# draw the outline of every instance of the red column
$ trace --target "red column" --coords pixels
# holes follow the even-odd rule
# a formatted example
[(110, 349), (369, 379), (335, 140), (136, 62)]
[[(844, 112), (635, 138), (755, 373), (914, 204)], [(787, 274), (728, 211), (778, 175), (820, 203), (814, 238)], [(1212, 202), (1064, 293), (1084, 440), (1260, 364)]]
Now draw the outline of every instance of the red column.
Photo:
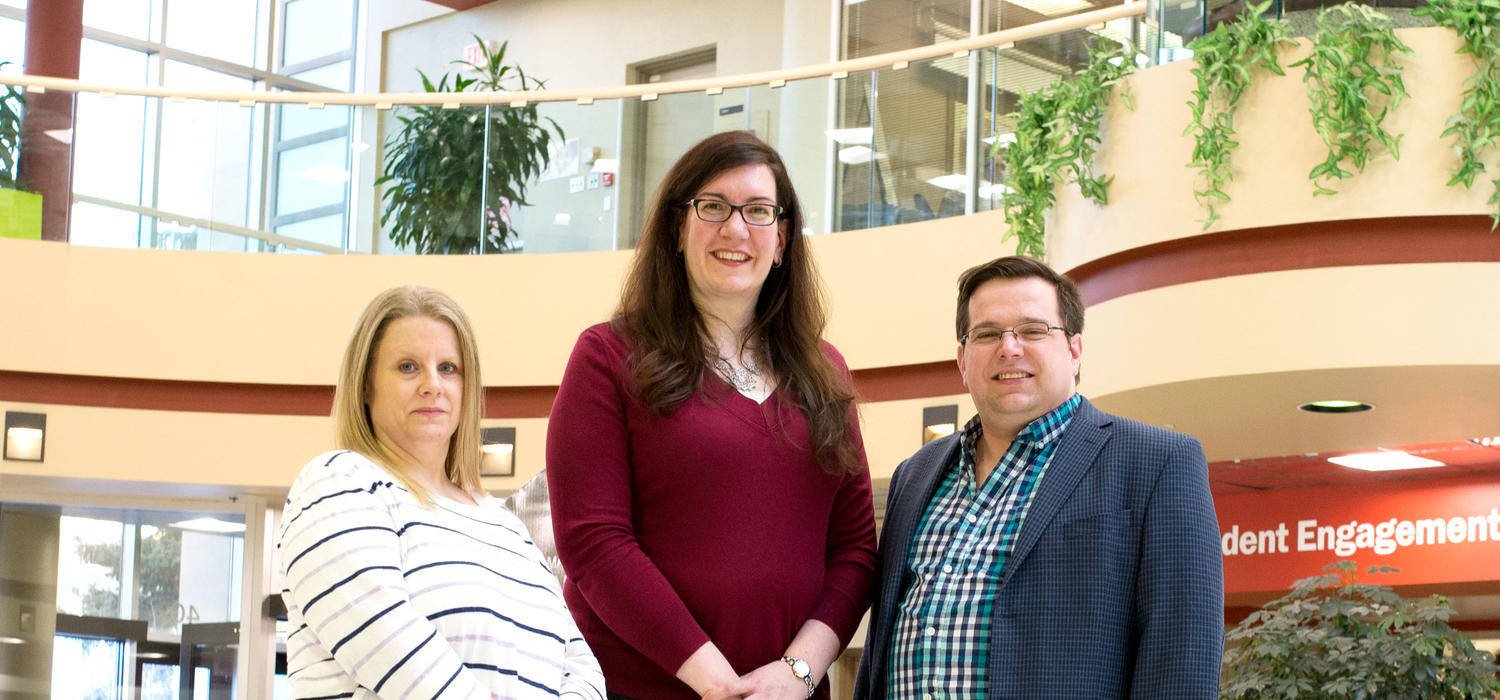
[[(19, 166), (19, 178), (23, 187), (40, 193), (43, 198), (43, 217), (42, 236), (44, 240), (67, 241), (71, 201), (72, 133), (74, 113), (74, 93), (50, 91), (42, 94), (29, 93), (22, 129), (22, 145)], [(83, 0), (33, 0), (27, 3), (26, 28), (26, 51), (23, 69), (26, 74), (75, 79), (79, 76)]]

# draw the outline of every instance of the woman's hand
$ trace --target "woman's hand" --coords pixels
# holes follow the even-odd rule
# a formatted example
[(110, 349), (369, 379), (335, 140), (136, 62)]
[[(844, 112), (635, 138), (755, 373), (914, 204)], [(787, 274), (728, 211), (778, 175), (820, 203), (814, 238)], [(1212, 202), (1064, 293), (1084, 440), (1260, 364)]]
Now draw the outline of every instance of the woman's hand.
[(805, 700), (809, 694), (806, 684), (795, 676), (787, 663), (778, 659), (760, 667), (741, 677), (736, 682), (717, 690), (722, 690), (730, 694), (726, 697), (748, 700)]

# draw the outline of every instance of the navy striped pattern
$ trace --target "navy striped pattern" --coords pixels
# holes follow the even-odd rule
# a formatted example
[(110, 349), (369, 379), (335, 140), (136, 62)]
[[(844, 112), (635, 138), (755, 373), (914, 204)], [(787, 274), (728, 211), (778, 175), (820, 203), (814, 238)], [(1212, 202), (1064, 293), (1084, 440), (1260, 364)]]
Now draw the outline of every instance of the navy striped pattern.
[(1017, 435), (983, 484), (976, 483), (975, 460), (983, 429), (977, 414), (961, 431), (955, 464), (948, 468), (918, 527), (906, 565), (910, 584), (898, 609), (892, 641), (891, 686), (893, 697), (934, 697), (985, 698), (987, 690), (986, 669), (995, 591), (1038, 484), (1081, 398), (1076, 394), (1057, 408), (1031, 422)]
[(605, 686), (599, 666), (565, 607), (557, 581), (519, 519), (490, 497), (473, 506), (440, 499), (434, 508), (424, 508), (382, 468), (357, 453), (342, 451), (321, 455), (306, 466), (290, 490), (277, 545), (291, 632), (286, 640), (289, 677), (295, 698), (414, 699), (568, 698), (602, 700)]

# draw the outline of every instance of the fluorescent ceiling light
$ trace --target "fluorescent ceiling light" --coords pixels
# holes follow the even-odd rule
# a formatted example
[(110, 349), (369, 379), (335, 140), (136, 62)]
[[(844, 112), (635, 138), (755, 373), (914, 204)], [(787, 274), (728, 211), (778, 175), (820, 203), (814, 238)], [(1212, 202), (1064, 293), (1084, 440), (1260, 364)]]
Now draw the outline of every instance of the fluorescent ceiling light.
[(1389, 471), (1446, 466), (1445, 463), (1394, 450), (1382, 450), (1374, 452), (1359, 453), (1329, 458), (1328, 461), (1341, 466), (1368, 471)]
[(968, 177), (962, 174), (949, 174), (927, 179), (928, 184), (947, 190), (962, 192), (967, 190), (969, 181)]
[(873, 127), (855, 127), (829, 130), (824, 133), (832, 140), (842, 145), (864, 144), (868, 145), (873, 142)]
[(877, 153), (865, 146), (856, 145), (840, 149), (838, 153), (838, 158), (840, 162), (848, 165), (853, 165), (867, 163), (872, 160), (877, 160), (886, 158), (885, 154)]
[(228, 522), (209, 517), (198, 518), (170, 523), (168, 527), (201, 532), (220, 534), (243, 533), (246, 528), (244, 524)]
[(18, 637), (10, 636), (0, 636), (0, 644), (6, 644), (17, 645), (26, 643), (26, 640)]

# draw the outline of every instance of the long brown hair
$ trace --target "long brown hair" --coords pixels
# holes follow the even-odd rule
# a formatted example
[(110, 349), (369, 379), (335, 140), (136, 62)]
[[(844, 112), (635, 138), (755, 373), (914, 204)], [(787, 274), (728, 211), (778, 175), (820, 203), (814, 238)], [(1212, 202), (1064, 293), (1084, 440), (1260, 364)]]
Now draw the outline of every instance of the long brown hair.
[(482, 493), (478, 470), (481, 459), (479, 424), (482, 418), (483, 392), (478, 356), (471, 324), (458, 304), (445, 294), (430, 288), (412, 285), (392, 288), (378, 294), (363, 311), (346, 347), (336, 388), (332, 412), (336, 447), (356, 452), (381, 465), (425, 506), (432, 506), (431, 494), (407, 474), (388, 448), (376, 437), (367, 409), (370, 367), (375, 353), (391, 321), (410, 316), (421, 316), (446, 322), (452, 326), (458, 339), (463, 386), (457, 430), (451, 439), (445, 463), (445, 475), (451, 483), (472, 494)]
[(772, 171), (787, 233), (781, 264), (771, 269), (759, 295), (747, 338), (761, 339), (762, 362), (778, 376), (808, 421), (814, 458), (827, 473), (853, 473), (863, 468), (849, 430), (853, 395), (847, 378), (819, 346), (826, 323), (825, 302), (819, 278), (802, 233), (803, 217), (798, 198), (782, 161), (776, 151), (747, 131), (713, 134), (687, 151), (668, 172), (650, 210), (612, 324), (618, 333), (634, 338), (630, 357), (634, 387), (640, 399), (657, 414), (670, 414), (701, 389), (710, 364), (706, 347), (707, 329), (691, 298), (686, 268), (676, 249), (690, 207), (685, 204), (705, 183), (722, 173), (746, 165), (764, 164)]

